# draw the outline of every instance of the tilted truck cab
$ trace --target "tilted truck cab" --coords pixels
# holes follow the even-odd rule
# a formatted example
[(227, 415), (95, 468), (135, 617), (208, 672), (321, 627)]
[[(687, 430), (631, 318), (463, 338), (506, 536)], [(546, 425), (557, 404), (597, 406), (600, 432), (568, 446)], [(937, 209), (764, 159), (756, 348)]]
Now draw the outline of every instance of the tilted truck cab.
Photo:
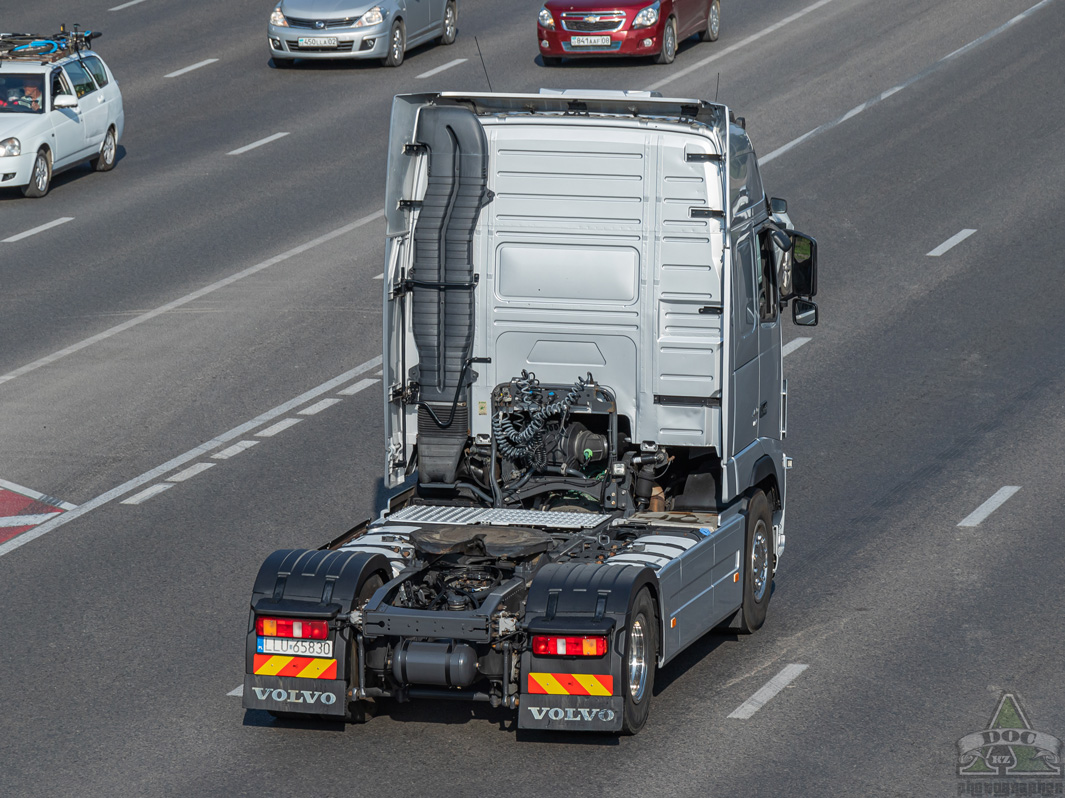
[(784, 549), (787, 393), (782, 373), (781, 314), (790, 301), (795, 324), (816, 325), (816, 243), (791, 229), (784, 201), (765, 197), (751, 140), (726, 106), (641, 92), (542, 92), (538, 94), (420, 94), (395, 97), (389, 141), (384, 325), (385, 483), (398, 492), (378, 519), (360, 525), (318, 551), (278, 551), (263, 564), (254, 590), (247, 642), (244, 706), (295, 715), (318, 714), (361, 720), (370, 702), (435, 698), (485, 701), (517, 710), (519, 727), (637, 732), (646, 720), (656, 669), (716, 626), (752, 632), (765, 621), (774, 570)]

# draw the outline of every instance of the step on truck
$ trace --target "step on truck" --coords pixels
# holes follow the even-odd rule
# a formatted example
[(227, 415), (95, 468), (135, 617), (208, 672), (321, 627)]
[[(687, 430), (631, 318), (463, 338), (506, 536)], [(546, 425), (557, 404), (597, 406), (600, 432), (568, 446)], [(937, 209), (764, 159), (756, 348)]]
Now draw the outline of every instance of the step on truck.
[(782, 373), (781, 320), (789, 303), (796, 325), (816, 325), (816, 243), (792, 229), (785, 201), (765, 196), (755, 153), (742, 121), (722, 105), (646, 92), (544, 91), (537, 94), (411, 94), (394, 98), (388, 154), (384, 320), (385, 481), (393, 495), (384, 511), (317, 550), (280, 550), (266, 558), (254, 583), (247, 640), (243, 706), (288, 718), (319, 717), (361, 721), (380, 703), (446, 699), (484, 702), (516, 711), (518, 728), (637, 733), (647, 720), (657, 670), (716, 627), (751, 633), (763, 624), (785, 539), (787, 388)]

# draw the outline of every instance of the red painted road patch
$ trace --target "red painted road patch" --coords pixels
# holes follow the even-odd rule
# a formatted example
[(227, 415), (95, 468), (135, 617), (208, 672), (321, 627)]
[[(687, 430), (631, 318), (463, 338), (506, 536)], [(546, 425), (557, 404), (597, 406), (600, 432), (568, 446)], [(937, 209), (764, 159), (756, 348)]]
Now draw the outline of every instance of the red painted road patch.
[(64, 509), (46, 501), (21, 494), (5, 488), (0, 488), (0, 543), (3, 543), (63, 513)]

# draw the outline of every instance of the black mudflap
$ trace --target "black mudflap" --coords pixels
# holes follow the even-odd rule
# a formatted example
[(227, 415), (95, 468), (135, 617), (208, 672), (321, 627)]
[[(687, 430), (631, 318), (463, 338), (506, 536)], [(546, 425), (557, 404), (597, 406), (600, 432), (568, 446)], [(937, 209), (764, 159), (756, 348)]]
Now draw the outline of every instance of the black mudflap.
[(624, 697), (618, 696), (600, 697), (596, 696), (544, 695), (525, 694), (520, 697), (518, 728), (581, 731), (617, 732), (622, 729)]
[(347, 683), (343, 680), (329, 680), (294, 678), (245, 674), (243, 693), (243, 707), (249, 709), (346, 717), (348, 708)]

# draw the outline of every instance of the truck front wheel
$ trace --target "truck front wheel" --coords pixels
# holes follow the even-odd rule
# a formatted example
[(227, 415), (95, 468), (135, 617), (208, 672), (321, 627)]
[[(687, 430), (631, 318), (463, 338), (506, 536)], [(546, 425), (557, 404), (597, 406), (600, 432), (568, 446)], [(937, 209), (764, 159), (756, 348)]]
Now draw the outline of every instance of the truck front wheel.
[(635, 734), (642, 728), (648, 717), (653, 687), (657, 656), (657, 627), (654, 607), (647, 588), (640, 590), (631, 606), (622, 667), (622, 691), (624, 698), (624, 714), (622, 730), (624, 734)]
[(743, 603), (741, 608), (739, 630), (747, 635), (760, 628), (765, 621), (771, 594), (772, 571), (771, 567), (772, 553), (772, 519), (768, 499), (763, 491), (757, 490), (749, 500), (746, 516), (746, 534)]

